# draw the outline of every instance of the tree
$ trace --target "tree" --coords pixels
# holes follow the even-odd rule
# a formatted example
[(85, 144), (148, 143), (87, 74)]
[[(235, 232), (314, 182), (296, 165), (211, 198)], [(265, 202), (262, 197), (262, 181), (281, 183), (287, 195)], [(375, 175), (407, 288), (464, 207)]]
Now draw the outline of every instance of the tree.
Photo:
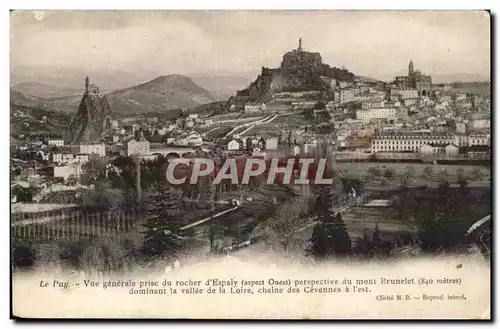
[(381, 234), (377, 223), (372, 233), (372, 237), (371, 241), (372, 245), (372, 256), (377, 257), (384, 257), (388, 255), (390, 251), (391, 245), (389, 241), (385, 241), (381, 238)]
[(375, 167), (370, 167), (368, 170), (369, 174), (373, 176), (374, 177), (380, 177), (382, 174), (381, 170), (379, 168)]
[(77, 184), (78, 182), (78, 180), (75, 175), (70, 175), (67, 179), (67, 181), (66, 179), (67, 184), (72, 186)]
[(123, 237), (117, 236), (106, 240), (102, 245), (105, 261), (105, 266), (108, 270), (108, 274), (111, 275), (114, 270), (125, 272), (131, 270), (134, 264), (135, 254), (135, 250), (138, 246), (133, 241)]
[(36, 262), (38, 267), (44, 272), (47, 270), (51, 271), (52, 270), (56, 270), (60, 269), (61, 265), (61, 258), (60, 260), (61, 253), (61, 249), (59, 245), (52, 243), (48, 244), (43, 244), (39, 245), (36, 255)]
[(372, 245), (371, 238), (365, 230), (362, 237), (358, 238), (355, 242), (353, 252), (356, 256), (357, 255), (364, 257), (367, 257), (371, 255), (371, 252), (373, 248)]
[(449, 178), (449, 174), (447, 170), (446, 169), (442, 169), (444, 170), (441, 170), (440, 175), (440, 182), (447, 182), (448, 178)]
[(265, 234), (269, 237), (273, 236), (278, 239), (285, 250), (286, 257), (288, 258), (291, 245), (294, 240), (294, 235), (296, 231), (305, 225), (308, 221), (307, 203), (305, 201), (294, 199), (278, 207), (274, 216), (273, 216), (265, 222), (264, 227)]
[(323, 222), (326, 228), (326, 235), (328, 240), (330, 244), (329, 253), (331, 256), (338, 257), (343, 257), (348, 256), (351, 252), (351, 241), (347, 232), (347, 230), (340, 214), (335, 215), (334, 217), (332, 213), (323, 215), (319, 218), (321, 222)]
[(479, 167), (473, 167), (470, 174), (471, 178), (476, 181), (481, 181), (484, 177), (484, 175), (482, 171)]
[(384, 177), (385, 177), (389, 180), (390, 180), (394, 177), (395, 173), (393, 169), (387, 168), (384, 172)]
[(378, 249), (381, 248), (382, 244), (382, 240), (380, 236), (380, 231), (378, 225), (379, 224), (376, 224), (372, 234), (372, 239), (371, 239), (374, 249)]
[(313, 257), (317, 260), (323, 260), (329, 255), (330, 249), (330, 244), (327, 237), (326, 228), (324, 223), (319, 223), (314, 226), (312, 235), (309, 241), (309, 246), (306, 252), (307, 255)]
[(456, 170), (457, 180), (459, 181), (466, 180), (465, 173), (464, 169), (463, 168), (459, 168)]
[(332, 190), (332, 187), (328, 185), (320, 185), (315, 192), (316, 194), (316, 198), (314, 204), (314, 212), (318, 214), (320, 214), (329, 213), (331, 208), (332, 208), (334, 197), (335, 197)]
[(253, 149), (253, 143), (252, 138), (248, 137), (246, 140), (246, 147), (247, 151), (251, 152)]
[(423, 169), (423, 173), (422, 178), (425, 179), (430, 179), (430, 178), (433, 174), (433, 168), (431, 166), (427, 166)]
[(314, 228), (307, 251), (307, 255), (313, 257), (317, 260), (324, 260), (332, 258), (342, 258), (351, 254), (351, 242), (344, 223), (340, 215), (341, 214), (334, 215), (330, 212), (321, 214), (318, 218), (318, 223)]
[(157, 195), (147, 200), (145, 205), (146, 219), (143, 243), (141, 247), (141, 253), (148, 260), (165, 259), (174, 258), (180, 248), (179, 239), (176, 234), (177, 228), (172, 221), (179, 212), (179, 196), (167, 188), (163, 188)]
[(467, 180), (463, 179), (464, 180), (458, 180), (457, 183), (459, 184), (461, 193), (464, 195), (469, 193), (470, 191), (470, 187), (469, 189)]
[(408, 166), (404, 174), (405, 178), (409, 180), (410, 179), (416, 176), (416, 171), (414, 167), (412, 166)]
[(103, 271), (105, 266), (104, 267), (105, 259), (104, 252), (100, 245), (93, 243), (86, 246), (79, 258), (81, 268), (88, 273), (94, 273), (97, 271)]
[(425, 189), (417, 190), (400, 194), (399, 199), (393, 203), (393, 208), (396, 213), (394, 217), (415, 228), (418, 232), (418, 236), (422, 250), (426, 252), (435, 252), (445, 250), (453, 250), (458, 247), (465, 233), (476, 218), (471, 213), (466, 197), (463, 193), (457, 194), (455, 190), (450, 188), (449, 182), (442, 182), (437, 189)]
[(325, 102), (321, 101), (319, 101), (315, 103), (314, 108), (316, 110), (322, 110), (326, 109), (326, 105)]

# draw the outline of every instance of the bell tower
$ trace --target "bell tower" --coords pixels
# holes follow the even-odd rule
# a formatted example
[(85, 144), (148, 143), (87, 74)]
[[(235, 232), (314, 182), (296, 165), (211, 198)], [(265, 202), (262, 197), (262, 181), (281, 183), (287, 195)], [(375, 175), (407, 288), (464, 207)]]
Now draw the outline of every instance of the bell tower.
[(408, 75), (409, 77), (413, 75), (414, 71), (414, 65), (412, 60), (411, 58), (409, 63), (408, 70)]

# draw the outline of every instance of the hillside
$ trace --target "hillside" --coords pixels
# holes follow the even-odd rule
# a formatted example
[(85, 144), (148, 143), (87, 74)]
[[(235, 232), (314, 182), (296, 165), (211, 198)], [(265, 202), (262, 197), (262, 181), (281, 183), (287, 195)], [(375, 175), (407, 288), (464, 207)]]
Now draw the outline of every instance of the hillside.
[(10, 90), (10, 103), (13, 104), (24, 106), (38, 106), (44, 102), (40, 99), (36, 97), (25, 95), (22, 93), (18, 91), (11, 89)]
[(66, 114), (53, 112), (41, 107), (11, 102), (10, 107), (10, 135), (15, 138), (22, 134), (40, 134), (44, 135), (51, 134), (56, 134), (62, 136), (69, 126), (70, 120), (70, 116)]
[(125, 113), (140, 113), (145, 112), (170, 110), (184, 107), (189, 108), (217, 100), (210, 92), (194, 83), (190, 78), (180, 75), (169, 75), (167, 76), (161, 76), (153, 80), (143, 84), (110, 93), (106, 95), (114, 112)]
[[(112, 112), (116, 114), (130, 114), (167, 111), (175, 109), (195, 107), (207, 103), (217, 100), (210, 92), (194, 83), (190, 78), (180, 75), (168, 75), (159, 77), (146, 83), (105, 94)], [(82, 99), (82, 94), (79, 95), (56, 99), (47, 100), (45, 104), (52, 109), (59, 111), (75, 113)]]
[(52, 98), (57, 98), (71, 96), (82, 91), (75, 88), (62, 87), (36, 82), (30, 81), (28, 82), (24, 82), (14, 85), (12, 89), (21, 93), (25, 95), (30, 96), (47, 99)]
[(361, 82), (370, 83), (378, 83), (383, 81), (374, 78), (363, 76), (356, 76), (356, 78), (354, 79), (361, 81)]
[(433, 80), (433, 83), (463, 83), (484, 82), (489, 82), (491, 77), (479, 74), (457, 73), (458, 74), (442, 75), (434, 75), (432, 76)]

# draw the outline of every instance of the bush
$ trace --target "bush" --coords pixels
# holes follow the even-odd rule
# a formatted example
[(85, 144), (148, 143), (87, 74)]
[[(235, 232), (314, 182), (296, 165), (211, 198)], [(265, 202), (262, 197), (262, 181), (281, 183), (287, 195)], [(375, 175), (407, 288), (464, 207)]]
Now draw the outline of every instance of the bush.
[(376, 177), (380, 177), (382, 174), (380, 169), (376, 167), (371, 167), (368, 169), (368, 173), (373, 176)]
[(475, 168), (472, 168), (470, 175), (473, 180), (478, 181), (482, 180), (484, 177), (483, 171), (479, 168), (477, 167), (473, 167)]
[(433, 176), (433, 168), (430, 166), (426, 166), (423, 171), (423, 173), (422, 178), (425, 179), (429, 179), (432, 174)]
[(389, 168), (387, 168), (384, 172), (384, 177), (385, 177), (389, 180), (393, 178), (395, 174), (395, 171)]

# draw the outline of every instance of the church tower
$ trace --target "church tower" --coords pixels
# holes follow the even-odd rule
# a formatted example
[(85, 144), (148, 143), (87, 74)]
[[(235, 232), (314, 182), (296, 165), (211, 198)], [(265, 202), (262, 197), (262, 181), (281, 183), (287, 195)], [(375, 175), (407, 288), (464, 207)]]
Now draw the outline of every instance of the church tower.
[(414, 72), (414, 65), (412, 60), (411, 58), (409, 63), (408, 70), (408, 76), (412, 76)]
[(303, 39), (299, 38), (299, 43), (298, 50), (299, 52), (303, 50), (302, 47), (302, 40)]
[(85, 80), (85, 93), (88, 93), (89, 81), (89, 77), (87, 76)]

